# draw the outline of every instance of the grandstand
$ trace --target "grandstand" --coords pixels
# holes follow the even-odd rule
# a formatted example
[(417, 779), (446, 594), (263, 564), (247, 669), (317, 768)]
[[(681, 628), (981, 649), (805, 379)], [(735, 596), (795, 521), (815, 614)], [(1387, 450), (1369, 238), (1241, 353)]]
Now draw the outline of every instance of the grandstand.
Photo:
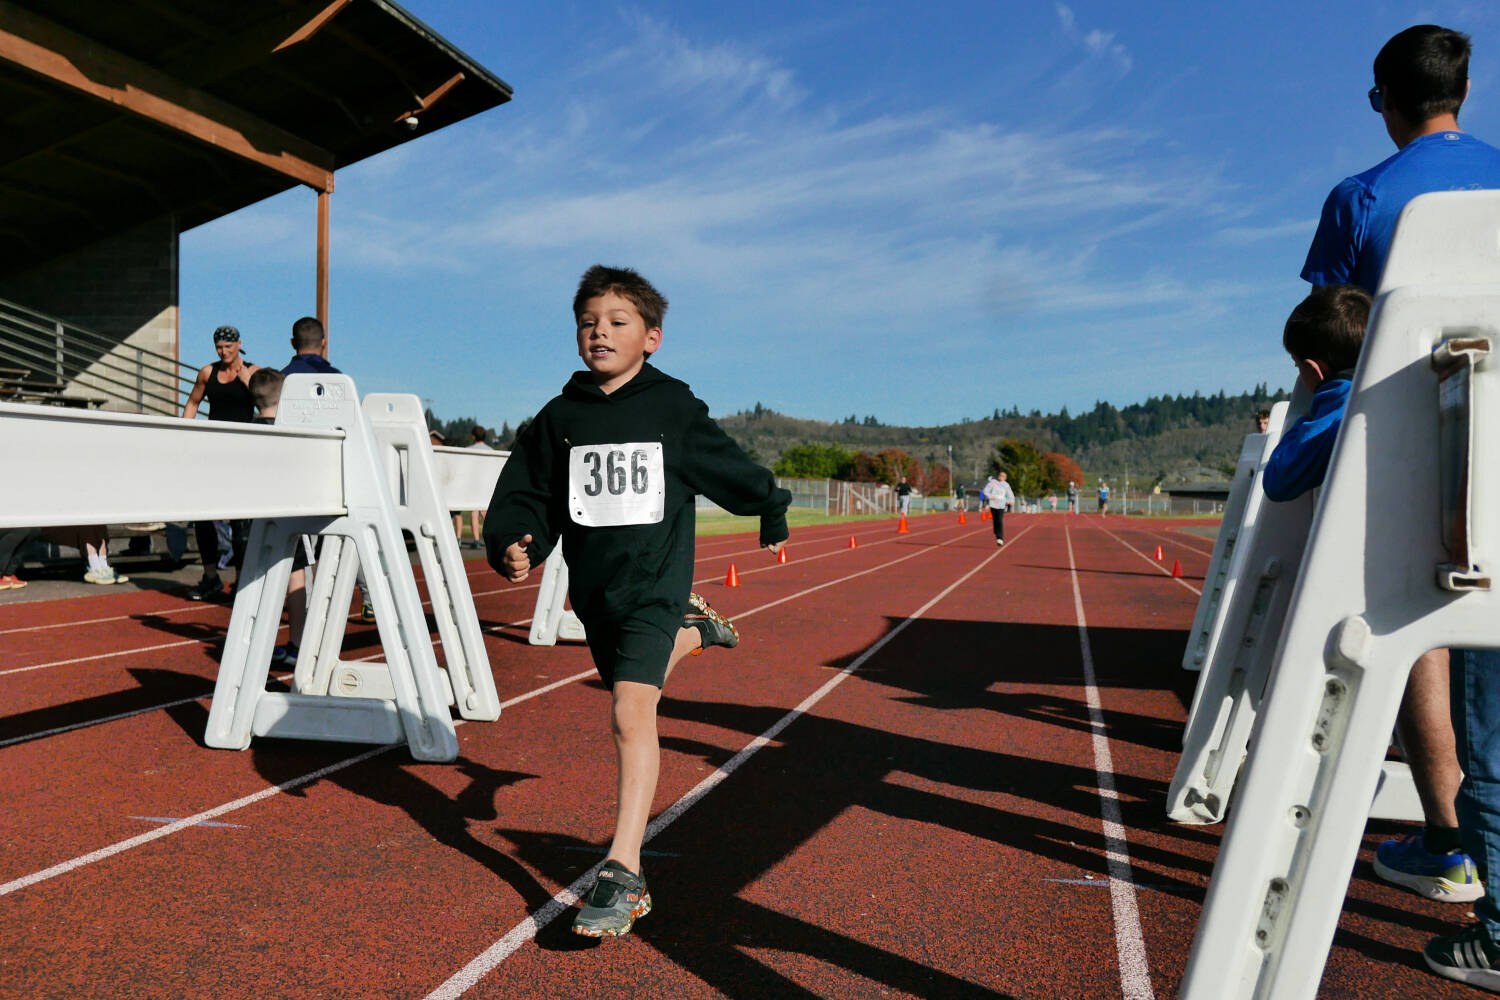
[(336, 337), (328, 316), (330, 209), (337, 170), (507, 102), (511, 87), (393, 2), (374, 0), (0, 0), (0, 127), (8, 139), (0, 152), (0, 399), (165, 414), (178, 414), (195, 371), (178, 359), (179, 234), (300, 184), (318, 192), (316, 219), (308, 219), (309, 240), (317, 243), (316, 312)]

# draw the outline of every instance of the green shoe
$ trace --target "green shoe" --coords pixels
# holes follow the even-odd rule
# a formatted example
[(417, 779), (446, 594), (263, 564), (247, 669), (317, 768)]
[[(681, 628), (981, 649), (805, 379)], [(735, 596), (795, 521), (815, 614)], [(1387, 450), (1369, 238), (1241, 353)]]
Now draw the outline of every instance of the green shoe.
[(739, 641), (738, 631), (731, 622), (714, 611), (701, 596), (695, 593), (689, 593), (689, 604), (694, 610), (684, 616), (683, 627), (698, 628), (702, 638), (700, 648), (692, 651), (692, 655), (698, 655), (711, 646), (735, 647)]
[(609, 860), (601, 868), (572, 926), (573, 933), (589, 937), (618, 936), (629, 933), (636, 919), (650, 912), (652, 903), (644, 878), (640, 875), (632, 873), (617, 861)]

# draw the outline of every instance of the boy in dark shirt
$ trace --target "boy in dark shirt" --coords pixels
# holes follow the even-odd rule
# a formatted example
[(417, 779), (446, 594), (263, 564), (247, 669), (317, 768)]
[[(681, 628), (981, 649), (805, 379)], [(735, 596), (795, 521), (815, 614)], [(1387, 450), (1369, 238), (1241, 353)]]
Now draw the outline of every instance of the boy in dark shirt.
[(573, 303), (578, 351), (589, 371), (576, 373), (518, 438), (499, 478), (483, 530), (490, 565), (512, 582), (519, 582), (561, 542), (569, 569), (571, 604), (583, 623), (596, 669), (612, 694), (612, 727), (619, 760), (615, 838), (574, 923), (573, 932), (594, 937), (625, 934), (652, 907), (639, 857), (660, 767), (655, 714), (664, 681), (679, 659), (713, 645), (735, 646), (739, 637), (733, 626), (690, 591), (694, 558), (694, 494), (702, 493), (734, 514), (760, 516), (760, 544), (778, 554), (788, 537), (785, 513), (791, 498), (723, 432), (685, 384), (660, 372), (645, 360), (660, 347), (666, 299), (635, 271), (595, 266), (584, 274)]

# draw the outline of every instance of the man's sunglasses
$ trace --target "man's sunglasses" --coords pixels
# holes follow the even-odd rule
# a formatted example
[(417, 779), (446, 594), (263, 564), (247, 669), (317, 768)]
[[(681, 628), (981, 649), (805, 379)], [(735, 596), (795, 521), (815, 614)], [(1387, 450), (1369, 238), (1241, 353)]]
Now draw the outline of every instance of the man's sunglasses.
[(1369, 89), (1367, 96), (1372, 110), (1378, 113), (1382, 113), (1382, 89), (1378, 84)]

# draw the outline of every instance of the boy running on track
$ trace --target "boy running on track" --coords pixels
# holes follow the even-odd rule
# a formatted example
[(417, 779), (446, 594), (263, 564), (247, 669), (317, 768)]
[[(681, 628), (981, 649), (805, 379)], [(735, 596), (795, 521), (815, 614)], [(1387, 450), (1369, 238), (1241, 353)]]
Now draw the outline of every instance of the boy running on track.
[(573, 301), (578, 351), (588, 371), (575, 373), (518, 438), (499, 478), (483, 529), (489, 563), (514, 584), (550, 554), (560, 535), (570, 573), (569, 597), (584, 627), (593, 661), (612, 698), (611, 722), (619, 763), (614, 841), (571, 929), (586, 936), (622, 935), (652, 907), (639, 857), (660, 767), (655, 713), (665, 679), (683, 656), (717, 645), (736, 646), (738, 631), (690, 590), (694, 558), (694, 495), (700, 492), (734, 514), (760, 516), (760, 542), (775, 555), (789, 538), (785, 515), (791, 496), (720, 429), (687, 385), (662, 373), (645, 360), (660, 347), (667, 301), (648, 281), (632, 270), (594, 266), (585, 273)]

